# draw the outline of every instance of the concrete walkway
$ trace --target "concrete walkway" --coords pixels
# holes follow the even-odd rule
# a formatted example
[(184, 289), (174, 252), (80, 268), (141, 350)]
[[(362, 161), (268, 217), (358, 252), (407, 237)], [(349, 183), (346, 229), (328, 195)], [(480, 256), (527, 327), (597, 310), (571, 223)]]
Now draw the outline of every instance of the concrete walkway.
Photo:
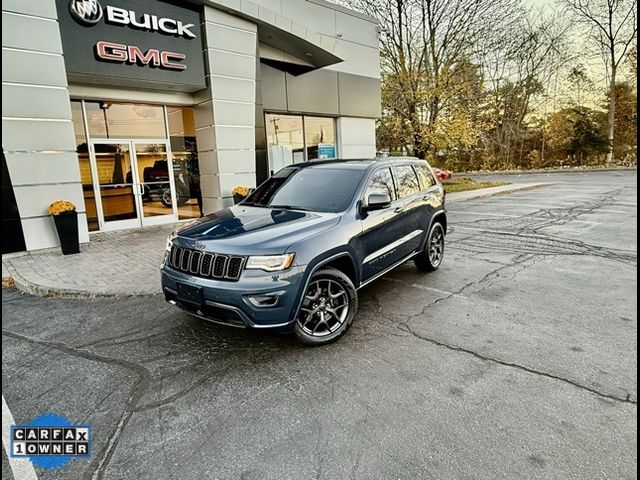
[[(139, 229), (92, 234), (90, 243), (82, 245), (80, 254), (63, 256), (58, 248), (32, 252), (2, 255), (3, 279), (10, 276), (18, 289), (28, 293), (43, 296), (49, 295), (79, 297), (120, 296), (133, 296), (157, 294), (161, 292), (159, 269), (162, 259), (167, 236), (174, 229), (175, 224)], [(447, 194), (447, 202), (457, 202), (499, 194), (545, 186), (550, 183), (527, 183), (501, 186), (471, 191)]]

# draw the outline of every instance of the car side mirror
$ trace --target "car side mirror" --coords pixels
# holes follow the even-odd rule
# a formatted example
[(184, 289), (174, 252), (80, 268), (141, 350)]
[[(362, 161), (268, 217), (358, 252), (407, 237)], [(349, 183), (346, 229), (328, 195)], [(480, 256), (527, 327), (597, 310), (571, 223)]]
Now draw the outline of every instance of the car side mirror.
[(368, 197), (365, 205), (363, 205), (363, 210), (366, 211), (378, 210), (382, 209), (387, 208), (391, 205), (391, 198), (388, 193), (371, 193)]

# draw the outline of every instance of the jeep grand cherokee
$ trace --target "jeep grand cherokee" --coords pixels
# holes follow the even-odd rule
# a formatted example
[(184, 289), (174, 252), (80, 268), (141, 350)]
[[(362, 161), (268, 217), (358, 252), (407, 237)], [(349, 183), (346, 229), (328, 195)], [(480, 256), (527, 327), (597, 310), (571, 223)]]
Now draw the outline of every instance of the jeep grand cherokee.
[(447, 222), (444, 203), (444, 190), (426, 161), (408, 158), (387, 158), (376, 160), (338, 160), (302, 163), (285, 167), (263, 183), (241, 203), (203, 217), (171, 234), (167, 241), (165, 257), (161, 268), (162, 286), (166, 300), (192, 314), (210, 321), (238, 327), (293, 331), (301, 342), (318, 345), (330, 342), (345, 334), (356, 315), (359, 289), (411, 258), (420, 271), (437, 270), (443, 259)]

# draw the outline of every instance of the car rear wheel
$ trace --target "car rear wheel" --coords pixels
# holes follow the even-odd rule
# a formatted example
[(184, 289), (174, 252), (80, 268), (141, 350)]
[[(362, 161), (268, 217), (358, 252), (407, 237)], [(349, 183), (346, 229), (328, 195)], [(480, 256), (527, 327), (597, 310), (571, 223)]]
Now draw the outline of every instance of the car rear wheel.
[(432, 226), (426, 241), (424, 249), (414, 258), (414, 262), (417, 268), (422, 271), (433, 271), (438, 269), (442, 262), (444, 254), (445, 244), (445, 235), (444, 228), (440, 222), (436, 221)]
[(327, 268), (314, 273), (307, 287), (295, 324), (294, 332), (298, 340), (309, 345), (323, 345), (334, 341), (343, 335), (349, 328), (357, 311), (358, 299), (356, 290), (350, 278), (340, 271), (332, 268)]

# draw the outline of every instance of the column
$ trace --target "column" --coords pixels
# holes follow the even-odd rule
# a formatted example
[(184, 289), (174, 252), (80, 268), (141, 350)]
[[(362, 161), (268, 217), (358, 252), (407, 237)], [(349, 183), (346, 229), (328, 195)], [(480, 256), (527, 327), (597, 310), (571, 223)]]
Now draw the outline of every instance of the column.
[(88, 242), (88, 230), (74, 134), (60, 32), (54, 0), (25, 1), (19, 0), (4, 0), (2, 4), (3, 49), (2, 54), (2, 142), (24, 233), (27, 251), (57, 246), (59, 242), (53, 221), (47, 211), (50, 202), (61, 199), (71, 200), (77, 207), (81, 242)]
[(196, 132), (199, 155), (200, 179), (205, 214), (233, 204), (232, 191), (235, 186), (255, 187), (255, 135), (257, 28), (255, 24), (205, 5), (204, 12), (205, 48), (208, 88), (196, 94)]

